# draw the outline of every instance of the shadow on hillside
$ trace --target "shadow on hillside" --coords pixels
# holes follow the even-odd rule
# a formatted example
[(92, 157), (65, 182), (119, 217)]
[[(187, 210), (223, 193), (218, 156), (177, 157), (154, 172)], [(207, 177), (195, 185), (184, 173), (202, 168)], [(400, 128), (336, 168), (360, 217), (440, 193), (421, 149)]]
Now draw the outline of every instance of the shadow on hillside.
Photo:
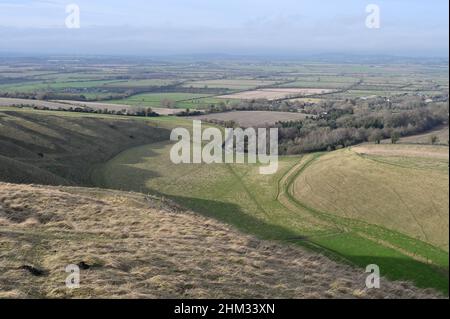
[[(131, 187), (121, 190), (130, 190), (157, 195), (171, 200), (186, 208), (224, 223), (231, 225), (240, 231), (257, 237), (261, 239), (280, 241), (301, 246), (320, 253), (339, 261), (344, 261), (360, 267), (363, 274), (367, 265), (374, 264), (379, 266), (383, 277), (393, 280), (410, 281), (423, 288), (432, 287), (448, 295), (448, 271), (407, 257), (403, 258), (392, 257), (388, 255), (396, 256), (398, 252), (386, 247), (382, 256), (379, 251), (371, 252), (369, 247), (366, 255), (356, 255), (330, 249), (324, 242), (321, 246), (321, 241), (313, 238), (309, 238), (303, 234), (289, 229), (284, 226), (273, 224), (248, 214), (237, 204), (212, 200), (165, 194), (147, 186), (145, 181), (160, 176), (157, 172), (129, 166), (124, 168), (124, 175), (134, 177), (133, 183), (123, 183)], [(133, 163), (141, 163), (142, 158), (154, 155), (155, 148), (143, 150), (135, 159)]]
[[(316, 243), (314, 239), (310, 240), (299, 233), (288, 229), (282, 226), (271, 224), (247, 214), (237, 205), (213, 200), (209, 200), (179, 196), (172, 196), (165, 194), (158, 193), (158, 195), (163, 196), (172, 200), (187, 208), (230, 225), (245, 233), (256, 236), (261, 239), (281, 241), (286, 242), (307, 248), (312, 251), (320, 253), (340, 262), (344, 261), (360, 268), (363, 274), (368, 265), (375, 264), (380, 267), (381, 276), (385, 277), (391, 280), (396, 280), (414, 282), (418, 287), (425, 288), (434, 288), (447, 295), (449, 282), (448, 269), (445, 270), (407, 257), (403, 258), (380, 256), (375, 252), (371, 255), (369, 250), (367, 256), (346, 254), (329, 249)], [(294, 241), (293, 238), (300, 238)], [(154, 193), (155, 191), (148, 190)]]
[(110, 167), (100, 165), (92, 170), (91, 179), (95, 187), (98, 187), (114, 189), (124, 191), (133, 191), (147, 194), (148, 193), (154, 194), (155, 192), (147, 187), (146, 182), (151, 179), (163, 176), (156, 171), (146, 168), (145, 169), (133, 166), (144, 162), (146, 158), (149, 158), (157, 156), (156, 149), (164, 147), (162, 146), (164, 145), (152, 144), (152, 148), (139, 146), (137, 152), (134, 153), (134, 157), (127, 158), (126, 163), (124, 163)]

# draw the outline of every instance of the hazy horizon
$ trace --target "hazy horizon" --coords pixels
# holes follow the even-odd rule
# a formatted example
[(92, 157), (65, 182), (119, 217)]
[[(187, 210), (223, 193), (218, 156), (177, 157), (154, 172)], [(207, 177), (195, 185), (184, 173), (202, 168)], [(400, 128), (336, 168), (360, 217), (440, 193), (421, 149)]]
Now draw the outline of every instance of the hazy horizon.
[[(318, 3), (314, 1), (281, 0), (276, 2), (267, 0), (227, 1), (222, 2), (201, 0), (174, 0), (170, 4), (153, 1), (135, 0), (124, 3), (120, 1), (54, 0), (37, 1), (23, 0), (0, 0), (0, 53), (86, 55), (122, 55), (145, 56), (214, 54), (260, 56), (299, 56), (323, 54), (344, 54), (419, 57), (448, 57), (448, 2), (443, 0), (433, 1), (432, 5), (423, 1), (390, 0), (370, 1), (347, 1), (338, 3), (328, 0)], [(80, 9), (80, 29), (66, 29), (65, 22), (67, 16), (66, 5), (76, 3)], [(380, 7), (380, 28), (371, 28), (366, 27), (366, 6), (372, 3)]]

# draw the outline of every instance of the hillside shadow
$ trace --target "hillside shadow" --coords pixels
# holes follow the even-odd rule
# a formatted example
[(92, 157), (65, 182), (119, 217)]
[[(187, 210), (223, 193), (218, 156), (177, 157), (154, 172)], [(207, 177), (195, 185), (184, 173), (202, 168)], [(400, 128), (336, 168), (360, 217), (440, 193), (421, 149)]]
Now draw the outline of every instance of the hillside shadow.
[[(152, 194), (171, 200), (185, 208), (227, 224), (244, 233), (255, 236), (260, 239), (278, 241), (304, 247), (311, 251), (322, 254), (338, 262), (342, 262), (356, 266), (364, 273), (366, 266), (372, 264), (380, 266), (381, 276), (389, 279), (414, 282), (419, 288), (435, 288), (448, 296), (448, 269), (441, 268), (410, 258), (389, 257), (390, 254), (394, 255), (399, 253), (385, 246), (385, 253), (380, 256), (379, 251), (371, 252), (369, 247), (366, 255), (347, 253), (343, 251), (331, 249), (327, 244), (294, 230), (282, 225), (273, 224), (246, 213), (239, 205), (230, 202), (167, 194), (145, 185), (147, 180), (161, 176), (155, 171), (126, 166), (120, 169), (125, 169), (125, 176), (134, 177), (134, 184), (124, 183), (130, 185), (126, 189), (120, 188), (115, 189)], [(144, 150), (134, 159), (133, 163), (141, 163), (144, 158), (154, 156), (154, 148)]]
[(148, 180), (162, 176), (158, 171), (147, 168), (145, 169), (133, 166), (144, 162), (149, 158), (158, 156), (156, 150), (161, 149), (165, 146), (161, 143), (156, 143), (151, 145), (151, 147), (137, 146), (136, 149), (139, 148), (139, 152), (134, 152), (135, 156), (127, 158), (125, 163), (114, 165), (114, 170), (118, 171), (123, 179), (119, 180), (115, 179), (106, 183), (104, 169), (105, 169), (104, 164), (100, 164), (93, 168), (91, 175), (91, 179), (93, 186), (108, 188), (125, 191), (133, 191), (143, 193), (156, 193), (145, 185)]
[(380, 256), (376, 253), (370, 256), (370, 250), (367, 255), (355, 255), (347, 254), (330, 249), (307, 237), (300, 233), (279, 225), (271, 224), (245, 213), (238, 205), (224, 202), (179, 196), (174, 196), (165, 194), (148, 189), (148, 191), (170, 199), (179, 204), (189, 209), (232, 226), (238, 230), (244, 233), (255, 236), (260, 239), (277, 241), (300, 246), (314, 252), (322, 254), (337, 262), (349, 264), (358, 268), (362, 274), (368, 265), (375, 264), (380, 267), (381, 276), (391, 280), (413, 282), (417, 287), (424, 288), (433, 288), (447, 296), (449, 291), (449, 278), (448, 269), (444, 269), (415, 260), (406, 256), (403, 258)]

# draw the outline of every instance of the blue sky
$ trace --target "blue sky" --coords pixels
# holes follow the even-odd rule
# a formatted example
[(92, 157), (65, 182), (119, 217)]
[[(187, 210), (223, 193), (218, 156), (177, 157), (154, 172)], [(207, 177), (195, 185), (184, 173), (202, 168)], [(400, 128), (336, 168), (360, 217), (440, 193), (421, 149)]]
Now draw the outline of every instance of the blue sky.
[[(383, 54), (421, 56), (448, 56), (448, 0), (421, 1), (417, 0), (253, 0), (172, 0), (168, 1), (142, 0), (73, 0), (69, 1), (59, 0), (0, 0), (0, 52), (91, 54), (125, 54), (148, 55), (174, 54), (214, 53), (265, 55), (285, 55), (327, 53)], [(65, 29), (65, 5), (75, 3), (80, 7), (81, 29)], [(365, 25), (366, 16), (365, 7), (372, 3), (377, 4), (381, 11), (380, 29), (368, 29)]]

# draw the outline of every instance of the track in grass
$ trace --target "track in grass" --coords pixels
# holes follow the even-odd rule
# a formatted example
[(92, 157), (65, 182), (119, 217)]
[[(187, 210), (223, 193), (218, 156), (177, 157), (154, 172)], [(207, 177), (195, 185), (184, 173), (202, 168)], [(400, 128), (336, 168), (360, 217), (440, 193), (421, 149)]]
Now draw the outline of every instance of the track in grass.
[(171, 145), (168, 141), (132, 149), (120, 154), (97, 171), (95, 177), (100, 186), (158, 194), (172, 199), (189, 208), (233, 225), (240, 230), (264, 238), (298, 244), (361, 267), (361, 272), (368, 264), (378, 264), (383, 275), (391, 279), (413, 281), (418, 286), (435, 288), (448, 294), (448, 253), (434, 246), (392, 230), (354, 219), (341, 217), (309, 206), (293, 196), (293, 183), (323, 155), (316, 154), (299, 157), (280, 157), (280, 170), (273, 176), (258, 175), (258, 165), (235, 164), (225, 165), (220, 164), (208, 165), (176, 165), (171, 163), (168, 156)]

